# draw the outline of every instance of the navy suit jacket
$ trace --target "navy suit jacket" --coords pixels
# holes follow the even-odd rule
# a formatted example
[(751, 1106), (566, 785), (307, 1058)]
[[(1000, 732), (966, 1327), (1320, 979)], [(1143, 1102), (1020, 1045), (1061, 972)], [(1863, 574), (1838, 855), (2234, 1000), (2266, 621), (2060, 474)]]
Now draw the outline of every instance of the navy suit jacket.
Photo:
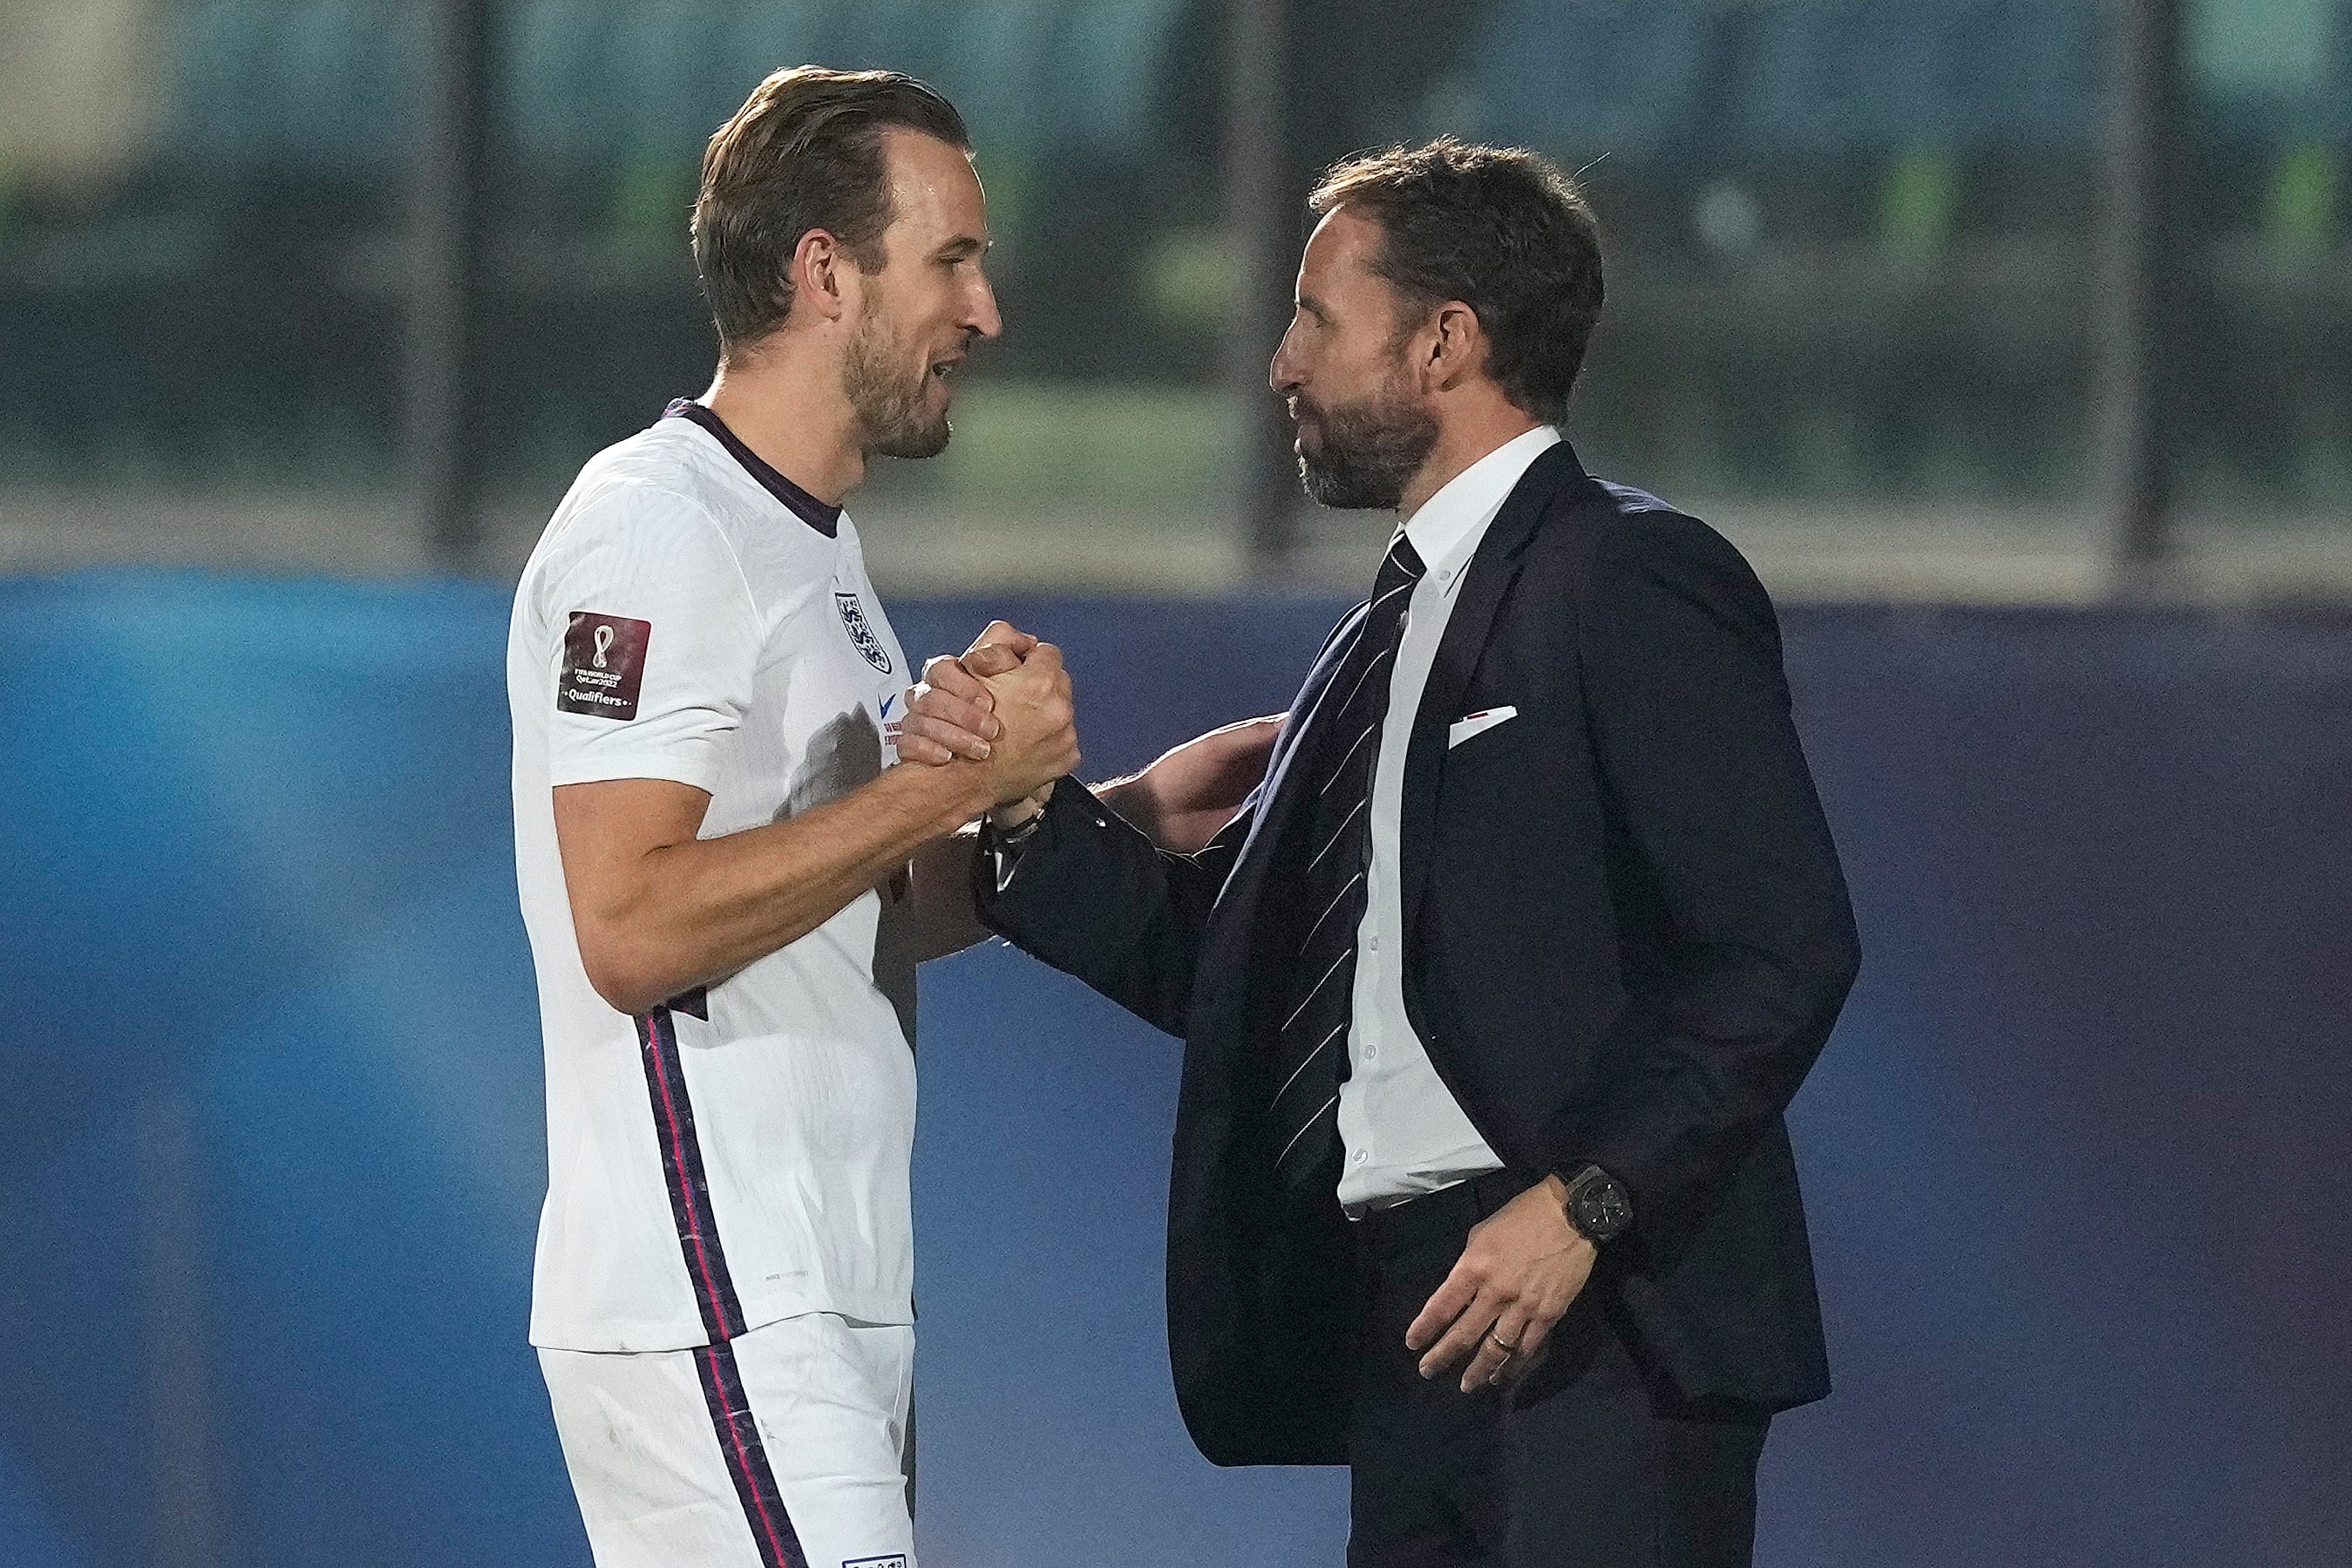
[[(1530, 1182), (1598, 1163), (1631, 1189), (1636, 1224), (1605, 1248), (1590, 1285), (1646, 1366), (1689, 1396), (1780, 1409), (1823, 1396), (1828, 1375), (1805, 1224), (1783, 1112), (1831, 1031), (1859, 962), (1847, 891), (1789, 710), (1775, 612), (1747, 563), (1720, 535), (1648, 496), (1590, 477), (1564, 443), (1538, 458), (1506, 501), (1470, 563), (1412, 727), (1403, 786), (1400, 849), (1407, 1014), (1442, 1079), (1506, 1166)], [(1170, 1202), (1167, 1280), (1171, 1359), (1181, 1408), (1197, 1445), (1216, 1463), (1341, 1463), (1359, 1310), (1351, 1240), (1329, 1180), (1300, 1193), (1276, 1181), (1265, 1118), (1288, 933), (1303, 916), (1286, 855), (1306, 769), (1294, 767), (1361, 608), (1325, 644), (1275, 746), (1266, 779), (1236, 819), (1198, 856), (1164, 854), (1073, 780), (1063, 780), (1003, 890), (983, 868), (977, 891), (983, 919), (1009, 939), (1186, 1042)], [(1453, 721), (1507, 705), (1517, 715), (1448, 747)]]

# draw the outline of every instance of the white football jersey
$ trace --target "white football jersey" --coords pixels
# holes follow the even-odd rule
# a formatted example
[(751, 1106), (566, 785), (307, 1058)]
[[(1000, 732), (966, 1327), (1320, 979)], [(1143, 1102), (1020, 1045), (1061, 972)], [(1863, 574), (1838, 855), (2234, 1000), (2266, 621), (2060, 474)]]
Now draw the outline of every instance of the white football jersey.
[(807, 496), (744, 447), (706, 407), (679, 402), (661, 422), (592, 458), (563, 499), (520, 577), (508, 655), (519, 892), (537, 968), (546, 1060), (550, 1177), (537, 1249), (531, 1342), (545, 1349), (660, 1351), (721, 1343), (773, 1320), (820, 1311), (877, 1325), (911, 1322), (910, 1152), (916, 1106), (910, 964), (876, 963), (891, 892), (865, 894), (810, 934), (720, 981), (633, 1019), (600, 998), (583, 969), (553, 827), (551, 789), (568, 784), (626, 779), (674, 779), (710, 793), (704, 839), (773, 823), (851, 791), (889, 766), (907, 663), (870, 586), (851, 520)]

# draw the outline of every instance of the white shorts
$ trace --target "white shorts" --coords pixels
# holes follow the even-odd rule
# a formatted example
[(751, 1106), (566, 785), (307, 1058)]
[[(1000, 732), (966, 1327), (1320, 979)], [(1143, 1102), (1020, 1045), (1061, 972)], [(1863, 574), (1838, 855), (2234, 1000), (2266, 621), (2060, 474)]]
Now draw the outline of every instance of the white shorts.
[(597, 1568), (916, 1568), (905, 1459), (913, 1343), (910, 1325), (859, 1325), (835, 1314), (811, 1314), (777, 1321), (714, 1348), (624, 1354), (542, 1349), (539, 1352), (560, 1437)]

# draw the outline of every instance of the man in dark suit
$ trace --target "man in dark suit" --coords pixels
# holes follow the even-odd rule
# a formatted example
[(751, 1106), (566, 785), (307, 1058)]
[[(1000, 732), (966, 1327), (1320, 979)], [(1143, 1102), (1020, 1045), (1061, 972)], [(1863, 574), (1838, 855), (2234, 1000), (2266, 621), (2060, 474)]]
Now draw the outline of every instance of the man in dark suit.
[[(1719, 1565), (1750, 1560), (1757, 1466), (1770, 1415), (1827, 1393), (1826, 1358), (1784, 1110), (1830, 1032), (1859, 961), (1846, 890), (1790, 715), (1773, 608), (1739, 554), (1713, 530), (1646, 495), (1589, 476), (1557, 432), (1602, 297), (1593, 219), (1570, 181), (1538, 156), (1444, 141), (1341, 164), (1317, 189), (1294, 318), (1273, 365), (1310, 492), (1328, 506), (1393, 510), (1402, 518), (1370, 599), (1334, 631), (1277, 736), (1262, 785), (1198, 854), (1165, 852), (1071, 779), (992, 817), (978, 862), (982, 917), (1019, 946), (1186, 1041), (1171, 1201), (1168, 1279), (1171, 1356), (1182, 1415), (1214, 1462), (1351, 1465), (1351, 1565)], [(987, 698), (965, 669), (938, 670), (909, 722), (951, 727)], [(1004, 667), (1010, 653), (980, 647), (969, 671)]]

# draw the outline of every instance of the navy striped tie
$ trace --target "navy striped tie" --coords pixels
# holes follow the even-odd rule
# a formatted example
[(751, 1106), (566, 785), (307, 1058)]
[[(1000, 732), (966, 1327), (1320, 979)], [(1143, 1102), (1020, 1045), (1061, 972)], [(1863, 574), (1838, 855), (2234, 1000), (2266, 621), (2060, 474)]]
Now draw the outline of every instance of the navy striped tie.
[(1394, 659), (1412, 588), (1426, 569), (1401, 531), (1381, 569), (1358, 636), (1335, 674), (1310, 736), (1302, 737), (1315, 760), (1292, 863), (1302, 931), (1291, 983), (1285, 990), (1266, 1117), (1277, 1177), (1295, 1187), (1314, 1176), (1332, 1145), (1340, 1084), (1347, 1075), (1357, 936), (1366, 907), (1371, 785), (1389, 697)]

